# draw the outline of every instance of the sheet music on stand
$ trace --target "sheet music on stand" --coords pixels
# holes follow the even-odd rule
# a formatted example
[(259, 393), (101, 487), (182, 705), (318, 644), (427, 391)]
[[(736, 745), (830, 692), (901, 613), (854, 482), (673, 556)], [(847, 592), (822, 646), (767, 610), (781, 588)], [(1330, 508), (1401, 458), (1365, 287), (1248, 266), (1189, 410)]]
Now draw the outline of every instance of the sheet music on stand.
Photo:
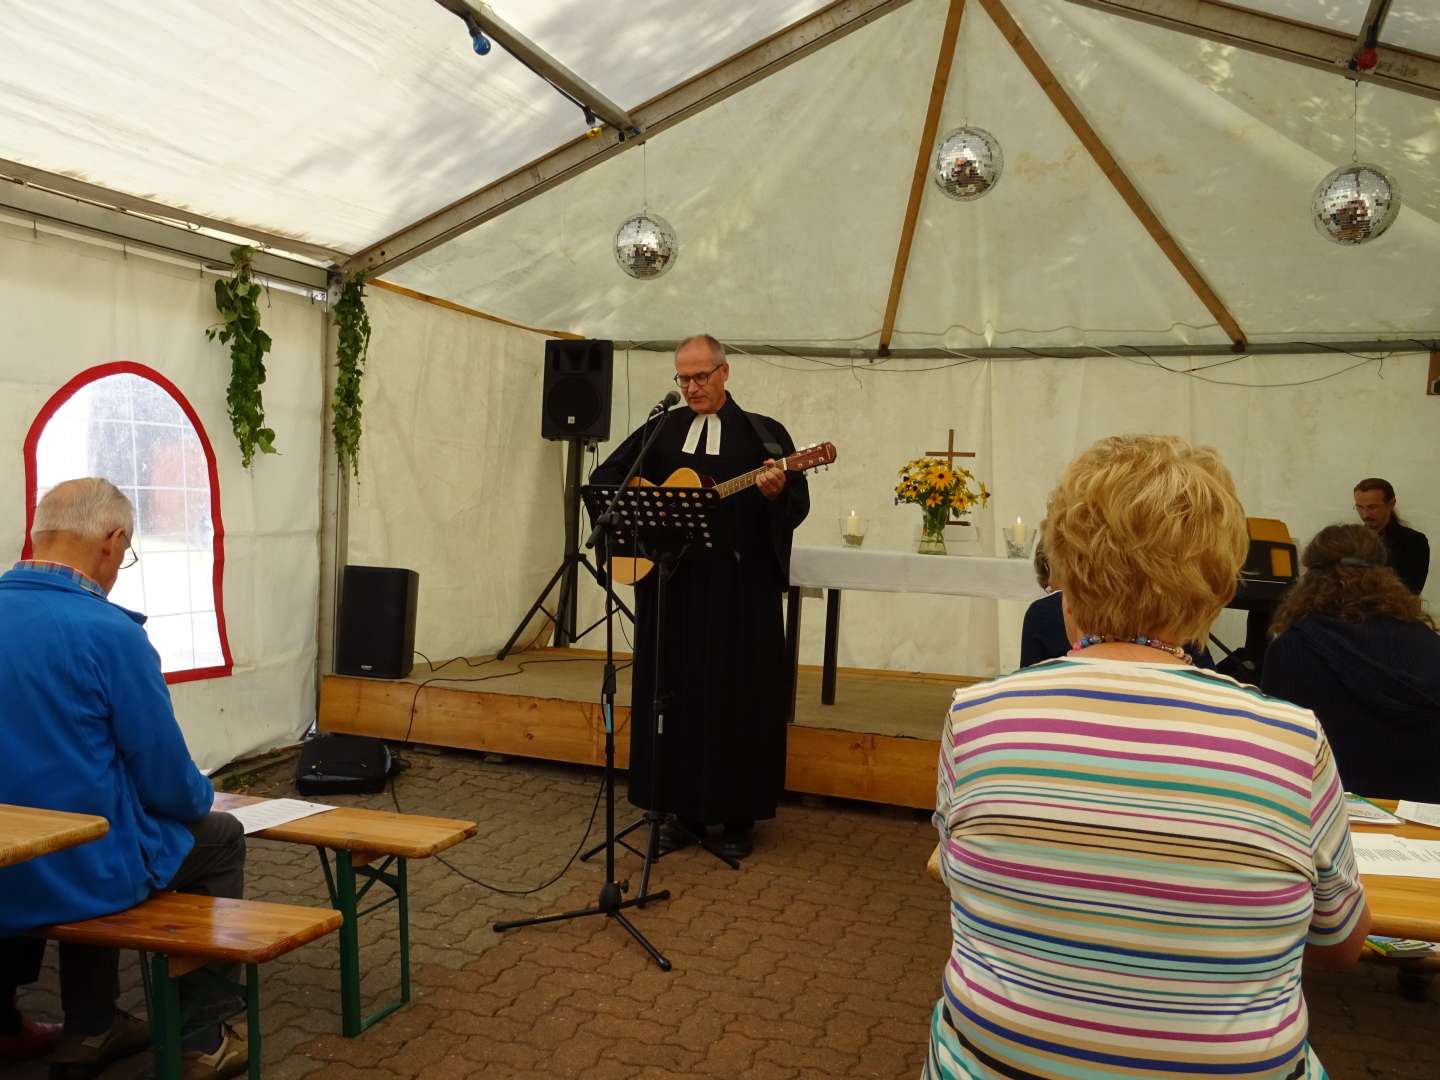
[[(703, 487), (666, 487), (645, 485), (624, 488), (615, 504), (615, 519), (607, 533), (610, 556), (652, 558), (662, 550), (683, 549), (687, 558), (720, 555), (733, 551), (733, 518), (717, 490)], [(580, 490), (592, 522), (603, 513), (617, 490), (613, 485), (586, 485)]]

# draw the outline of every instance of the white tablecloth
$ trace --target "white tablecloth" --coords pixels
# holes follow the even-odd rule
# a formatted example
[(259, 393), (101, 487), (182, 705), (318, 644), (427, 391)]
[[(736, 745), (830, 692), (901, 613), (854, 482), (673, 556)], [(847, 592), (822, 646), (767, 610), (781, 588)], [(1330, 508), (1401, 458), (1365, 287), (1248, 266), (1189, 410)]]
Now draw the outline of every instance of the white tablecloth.
[(972, 556), (942, 556), (837, 547), (795, 547), (791, 555), (790, 582), (792, 586), (849, 590), (943, 594), (1033, 601), (1045, 594), (1037, 585), (1031, 560)]

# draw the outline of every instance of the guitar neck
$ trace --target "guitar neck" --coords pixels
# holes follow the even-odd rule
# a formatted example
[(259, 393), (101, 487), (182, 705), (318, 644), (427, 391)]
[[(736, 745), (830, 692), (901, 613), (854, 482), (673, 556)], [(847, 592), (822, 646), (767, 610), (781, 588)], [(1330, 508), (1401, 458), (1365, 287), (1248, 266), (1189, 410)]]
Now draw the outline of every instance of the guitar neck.
[[(716, 483), (712, 489), (723, 499), (755, 485), (759, 475), (769, 467), (763, 465), (757, 468), (726, 481)], [(789, 471), (785, 459), (780, 459), (774, 463), (783, 469)]]

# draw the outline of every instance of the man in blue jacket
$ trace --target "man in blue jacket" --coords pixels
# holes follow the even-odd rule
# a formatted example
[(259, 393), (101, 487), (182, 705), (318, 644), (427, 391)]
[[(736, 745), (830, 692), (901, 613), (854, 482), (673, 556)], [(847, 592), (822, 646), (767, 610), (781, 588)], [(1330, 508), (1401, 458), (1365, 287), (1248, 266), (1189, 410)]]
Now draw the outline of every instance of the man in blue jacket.
[[(214, 788), (193, 762), (175, 718), (157, 654), (142, 628), (145, 618), (105, 599), (130, 557), (135, 510), (124, 494), (104, 479), (86, 478), (58, 484), (37, 505), (32, 530), (34, 556), (0, 576), (0, 742), (8, 761), (0, 776), (0, 802), (97, 815), (109, 821), (109, 832), (99, 840), (0, 869), (0, 1054), (34, 1052), (50, 1033), (18, 1016), (14, 988), (37, 977), (44, 942), (19, 937), (36, 926), (86, 919), (130, 908), (161, 888), (237, 898), (243, 894), (244, 835), (236, 819), (211, 811)], [(60, 945), (60, 975), (64, 1028), (52, 1057), (51, 1080), (93, 1077), (115, 1060), (148, 1046), (148, 1025), (117, 1011), (118, 952), (64, 943)], [(186, 1041), (185, 1077), (229, 1076), (244, 1069), (247, 1055), (243, 1038), (218, 1023)], [(185, 1005), (215, 1016), (223, 1005), (202, 980), (180, 985)]]

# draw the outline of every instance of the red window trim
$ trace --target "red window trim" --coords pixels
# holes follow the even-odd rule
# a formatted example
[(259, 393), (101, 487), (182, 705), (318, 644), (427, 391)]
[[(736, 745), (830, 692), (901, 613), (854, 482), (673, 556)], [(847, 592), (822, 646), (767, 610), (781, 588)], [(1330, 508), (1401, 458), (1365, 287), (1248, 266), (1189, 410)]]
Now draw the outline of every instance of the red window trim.
[(40, 410), (27, 433), (23, 447), (26, 494), (25, 539), (21, 557), (28, 560), (32, 553), (31, 533), (37, 501), (37, 476), (36, 453), (40, 436), (55, 412), (79, 390), (90, 383), (111, 375), (133, 374), (157, 384), (181, 407), (197, 434), (205, 455), (211, 494), (211, 511), (213, 531), (213, 587), (218, 634), (224, 660), (223, 665), (165, 673), (165, 681), (170, 684), (230, 676), (233, 669), (233, 659), (229, 644), (223, 606), (224, 532), (220, 509), (220, 491), (215, 454), (203, 424), (186, 397), (172, 382), (155, 370), (138, 363), (122, 361), (95, 366), (78, 374), (53, 395)]

